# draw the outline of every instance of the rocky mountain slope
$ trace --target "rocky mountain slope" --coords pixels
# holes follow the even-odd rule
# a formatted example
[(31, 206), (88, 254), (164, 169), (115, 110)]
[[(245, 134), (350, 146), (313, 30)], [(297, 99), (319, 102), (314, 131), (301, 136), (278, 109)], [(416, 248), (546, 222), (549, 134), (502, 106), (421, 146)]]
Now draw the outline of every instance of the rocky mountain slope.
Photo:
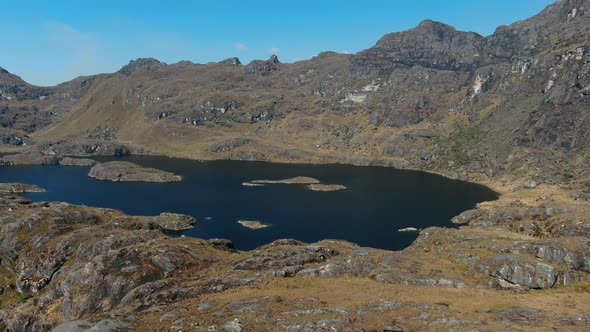
[(193, 158), (216, 159), (220, 158), (315, 162), (341, 162), (427, 169), (466, 178), (518, 173), (531, 174), (541, 167), (550, 181), (559, 182), (564, 176), (585, 179), (589, 176), (580, 165), (588, 160), (590, 83), (589, 47), (590, 29), (589, 2), (582, 0), (557, 1), (535, 17), (499, 29), (486, 38), (475, 33), (458, 31), (447, 25), (427, 20), (412, 30), (385, 35), (374, 47), (353, 55), (325, 52), (307, 61), (283, 65), (277, 57), (244, 65), (236, 58), (203, 65), (184, 61), (170, 65), (151, 59), (139, 59), (131, 62), (116, 73), (79, 78), (52, 88), (35, 88), (3, 70), (0, 82), (0, 104), (4, 143), (18, 145), (29, 141), (58, 154), (111, 153), (117, 144), (124, 144), (136, 153), (161, 154)]
[(325, 52), (309, 60), (288, 64), (281, 63), (277, 57), (244, 65), (235, 57), (218, 63), (196, 64), (186, 61), (168, 65), (153, 59), (137, 59), (115, 73), (79, 78), (52, 88), (32, 87), (13, 75), (3, 72), (0, 78), (0, 102), (3, 142), (17, 145), (30, 140), (42, 152), (52, 151), (58, 154), (110, 154), (117, 144), (123, 144), (134, 152), (208, 159), (220, 158), (315, 162), (342, 162), (420, 168), (468, 178), (501, 174), (535, 174), (540, 167), (551, 182), (559, 182), (563, 177), (588, 178), (581, 165), (588, 160), (590, 84), (589, 46), (590, 30), (589, 2), (584, 0), (563, 0), (555, 3), (536, 16), (509, 26), (499, 27), (493, 35), (484, 37), (474, 33), (458, 31), (447, 25), (427, 20), (414, 29), (386, 35), (373, 47), (353, 55)]

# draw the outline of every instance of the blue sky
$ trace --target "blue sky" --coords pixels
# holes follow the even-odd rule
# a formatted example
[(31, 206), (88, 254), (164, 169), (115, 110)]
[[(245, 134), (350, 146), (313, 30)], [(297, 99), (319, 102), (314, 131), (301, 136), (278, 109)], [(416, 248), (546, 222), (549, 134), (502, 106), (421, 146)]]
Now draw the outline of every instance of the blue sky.
[(384, 34), (412, 28), (424, 19), (431, 19), (453, 25), (460, 30), (474, 31), (484, 35), (490, 35), (498, 25), (507, 24), (532, 16), (554, 0), (395, 0), (327, 1), (315, 0), (283, 1), (279, 0), (237, 1), (212, 1), (96, 0), (75, 1), (67, 0), (15, 0), (1, 3), (0, 36), (0, 66), (36, 85), (52, 85), (69, 80), (77, 76), (116, 71), (130, 60), (141, 57), (153, 57), (168, 63), (186, 60), (201, 63), (237, 56), (244, 62), (268, 58), (275, 52), (284, 63), (306, 59), (324, 50), (353, 53), (372, 46)]

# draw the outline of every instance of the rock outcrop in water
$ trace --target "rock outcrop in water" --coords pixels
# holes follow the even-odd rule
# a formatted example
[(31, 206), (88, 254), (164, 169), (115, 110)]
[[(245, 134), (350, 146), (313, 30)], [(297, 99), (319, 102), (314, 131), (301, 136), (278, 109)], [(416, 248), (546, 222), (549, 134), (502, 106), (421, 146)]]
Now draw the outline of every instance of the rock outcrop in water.
[(99, 180), (105, 180), (119, 182), (127, 181), (142, 182), (170, 182), (181, 181), (181, 177), (172, 173), (152, 168), (145, 168), (134, 163), (118, 161), (113, 161), (111, 162), (102, 163), (92, 167), (88, 175)]
[(347, 187), (342, 185), (328, 184), (311, 184), (306, 187), (306, 188), (313, 191), (322, 191), (326, 192), (337, 191), (347, 189)]
[(254, 180), (249, 182), (249, 183), (256, 184), (318, 184), (321, 182), (320, 181), (314, 178), (302, 176), (298, 176), (298, 177), (291, 178), (278, 180)]
[(270, 227), (270, 226), (259, 221), (241, 220), (239, 220), (238, 223), (244, 227), (256, 230), (257, 229), (261, 229), (265, 228)]

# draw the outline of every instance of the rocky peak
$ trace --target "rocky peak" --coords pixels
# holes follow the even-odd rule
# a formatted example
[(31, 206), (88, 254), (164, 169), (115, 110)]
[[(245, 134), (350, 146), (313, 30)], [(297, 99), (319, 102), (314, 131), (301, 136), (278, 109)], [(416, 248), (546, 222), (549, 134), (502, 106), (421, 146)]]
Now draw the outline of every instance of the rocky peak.
[(227, 64), (236, 66), (237, 65), (241, 65), (241, 62), (239, 58), (237, 57), (233, 57), (231, 58), (230, 58), (220, 61), (221, 64)]
[(458, 71), (472, 71), (482, 63), (482, 57), (485, 38), (475, 33), (458, 31), (454, 27), (441, 23), (429, 20), (425, 20), (415, 28), (401, 32), (388, 34), (381, 38), (374, 47), (356, 54), (351, 60), (354, 66), (364, 71), (361, 75), (365, 76), (371, 72), (383, 75), (387, 75), (397, 68), (406, 68), (418, 65), (427, 68)]
[(140, 70), (152, 71), (165, 65), (166, 64), (156, 59), (152, 58), (138, 58), (137, 60), (132, 60), (126, 65), (119, 70), (120, 73), (127, 75), (129, 75)]
[(25, 84), (25, 82), (18, 76), (11, 73), (5, 69), (1, 67), (0, 68), (0, 82), (15, 84)]
[(446, 37), (449, 37), (458, 32), (454, 27), (444, 23), (435, 21), (428, 19), (421, 21), (418, 26), (410, 31), (422, 34), (431, 34), (437, 36), (442, 39)]
[(251, 62), (247, 65), (247, 69), (246, 69), (248, 73), (263, 76), (267, 75), (271, 72), (277, 70), (278, 66), (277, 66), (280, 62), (277, 56), (273, 54), (269, 59), (265, 61), (261, 60), (255, 60)]

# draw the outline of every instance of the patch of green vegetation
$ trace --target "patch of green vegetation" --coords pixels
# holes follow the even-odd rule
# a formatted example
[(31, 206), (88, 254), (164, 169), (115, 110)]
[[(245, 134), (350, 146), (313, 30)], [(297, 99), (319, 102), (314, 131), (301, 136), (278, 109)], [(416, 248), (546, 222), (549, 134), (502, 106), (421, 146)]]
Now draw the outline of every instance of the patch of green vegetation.
[(8, 309), (13, 308), (17, 305), (22, 304), (33, 296), (26, 294), (21, 294), (13, 290), (5, 289), (4, 293), (0, 297), (0, 309)]
[(472, 159), (468, 152), (475, 147), (476, 142), (480, 141), (482, 134), (480, 126), (476, 124), (477, 125), (470, 125), (459, 128), (454, 135), (450, 137), (450, 140), (448, 152), (444, 157), (447, 161), (451, 161), (458, 165), (464, 165), (470, 162)]
[(515, 158), (511, 160), (508, 165), (507, 168), (509, 171), (513, 172), (523, 167), (524, 166), (524, 162), (520, 159), (519, 158)]
[(562, 182), (566, 184), (570, 184), (574, 178), (574, 175), (570, 173), (566, 173), (562, 175)]
[(544, 226), (539, 223), (540, 222), (535, 221), (534, 223), (533, 221), (534, 229), (532, 236), (540, 238), (545, 238), (549, 237), (549, 233), (546, 230)]
[(355, 133), (355, 131), (348, 125), (340, 125), (332, 130), (332, 135), (348, 143), (349, 143), (352, 138), (354, 137)]

